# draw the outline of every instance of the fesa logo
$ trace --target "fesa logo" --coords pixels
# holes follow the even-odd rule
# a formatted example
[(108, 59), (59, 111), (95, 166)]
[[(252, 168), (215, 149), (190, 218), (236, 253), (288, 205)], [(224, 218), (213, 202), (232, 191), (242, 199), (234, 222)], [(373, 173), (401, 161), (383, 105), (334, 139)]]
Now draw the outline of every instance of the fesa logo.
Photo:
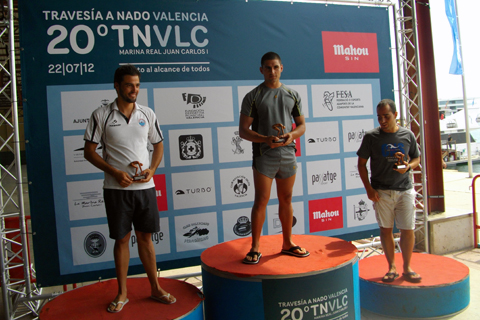
[(310, 233), (328, 230), (337, 229), (343, 228), (343, 208), (342, 197), (337, 197), (335, 198), (321, 199), (309, 201), (309, 217)]
[(326, 73), (379, 73), (379, 67), (377, 37), (375, 33), (334, 32), (322, 31), (322, 39), (324, 58), (324, 67)]

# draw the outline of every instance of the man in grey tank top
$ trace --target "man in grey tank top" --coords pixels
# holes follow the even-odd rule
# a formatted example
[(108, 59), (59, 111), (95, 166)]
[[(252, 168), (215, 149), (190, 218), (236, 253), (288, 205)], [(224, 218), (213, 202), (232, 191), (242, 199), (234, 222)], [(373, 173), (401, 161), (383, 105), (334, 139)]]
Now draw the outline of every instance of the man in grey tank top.
[(299, 257), (307, 257), (310, 253), (294, 243), (292, 239), (293, 211), (291, 202), (297, 167), (296, 162), (294, 139), (300, 138), (305, 132), (305, 121), (301, 105), (301, 100), (297, 92), (287, 87), (280, 82), (280, 78), (283, 66), (279, 55), (273, 52), (268, 52), (262, 57), (260, 71), (263, 75), (265, 81), (245, 96), (242, 103), (239, 128), (240, 137), (253, 143), (253, 168), (255, 191), (255, 198), (252, 210), (252, 246), (242, 262), (248, 264), (258, 264), (262, 255), (259, 250), (260, 242), (260, 236), (264, 222), (273, 180), (276, 181), (279, 206), (279, 216), (282, 226), (283, 240), (281, 253)]

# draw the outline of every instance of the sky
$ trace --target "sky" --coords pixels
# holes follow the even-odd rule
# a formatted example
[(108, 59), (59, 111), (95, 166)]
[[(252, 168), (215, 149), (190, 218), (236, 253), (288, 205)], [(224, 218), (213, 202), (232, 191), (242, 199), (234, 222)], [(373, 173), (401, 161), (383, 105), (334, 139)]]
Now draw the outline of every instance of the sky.
[[(437, 95), (440, 100), (447, 99), (463, 98), (462, 75), (450, 75), (449, 70), (453, 53), (453, 42), (451, 28), (446, 16), (444, 0), (430, 0), (432, 31), (436, 75), (437, 91)], [(457, 0), (457, 11), (459, 24), (460, 38), (462, 46), (466, 93), (467, 99), (480, 98), (480, 36), (477, 34), (480, 29), (480, 0)]]

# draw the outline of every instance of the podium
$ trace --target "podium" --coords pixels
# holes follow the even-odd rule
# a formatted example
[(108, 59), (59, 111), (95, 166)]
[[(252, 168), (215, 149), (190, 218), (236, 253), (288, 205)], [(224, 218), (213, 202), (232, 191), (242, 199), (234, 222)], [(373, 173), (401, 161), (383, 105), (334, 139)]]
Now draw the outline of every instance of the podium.
[(390, 283), (385, 283), (380, 280), (389, 268), (384, 255), (366, 258), (359, 261), (360, 289), (362, 300), (361, 307), (371, 312), (382, 315), (400, 318), (437, 318), (459, 313), (468, 307), (470, 301), (469, 268), (465, 265), (451, 258), (429, 254), (413, 253), (411, 263), (412, 269), (422, 276), (422, 281), (418, 283), (412, 283), (405, 281), (402, 277), (402, 269), (403, 261), (401, 253), (395, 253), (395, 261), (400, 277)]
[(203, 320), (203, 295), (196, 287), (186, 282), (167, 278), (159, 278), (159, 282), (162, 287), (176, 297), (177, 302), (170, 305), (163, 304), (150, 298), (150, 286), (147, 278), (127, 278), (128, 296), (129, 301), (120, 313), (110, 313), (106, 310), (111, 301), (116, 297), (118, 287), (116, 280), (103, 281), (69, 291), (60, 295), (46, 304), (42, 309), (39, 316), (40, 320), (66, 319), (73, 320), (96, 319), (138, 319), (147, 320), (151, 319), (160, 320), (180, 319), (185, 320)]
[(207, 249), (201, 254), (202, 276), (205, 299), (205, 319), (213, 320), (276, 319), (323, 319), (360, 319), (359, 283), (357, 253), (356, 247), (348, 242), (337, 238), (307, 235), (295, 235), (293, 241), (310, 252), (310, 256), (302, 258), (281, 254), (282, 235), (261, 236), (260, 249), (262, 256), (258, 264), (252, 265), (241, 263), (251, 246), (251, 238), (249, 237), (222, 243)]

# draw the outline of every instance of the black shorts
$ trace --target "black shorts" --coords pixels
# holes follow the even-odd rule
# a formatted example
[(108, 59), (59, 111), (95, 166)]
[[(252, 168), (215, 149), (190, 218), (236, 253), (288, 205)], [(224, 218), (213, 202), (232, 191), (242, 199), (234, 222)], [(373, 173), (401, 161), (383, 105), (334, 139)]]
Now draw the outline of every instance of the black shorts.
[(155, 187), (150, 189), (136, 190), (104, 189), (104, 198), (107, 217), (110, 235), (110, 238), (118, 240), (126, 236), (132, 229), (132, 222), (136, 231), (147, 233), (154, 233), (160, 231), (159, 214), (157, 204)]

